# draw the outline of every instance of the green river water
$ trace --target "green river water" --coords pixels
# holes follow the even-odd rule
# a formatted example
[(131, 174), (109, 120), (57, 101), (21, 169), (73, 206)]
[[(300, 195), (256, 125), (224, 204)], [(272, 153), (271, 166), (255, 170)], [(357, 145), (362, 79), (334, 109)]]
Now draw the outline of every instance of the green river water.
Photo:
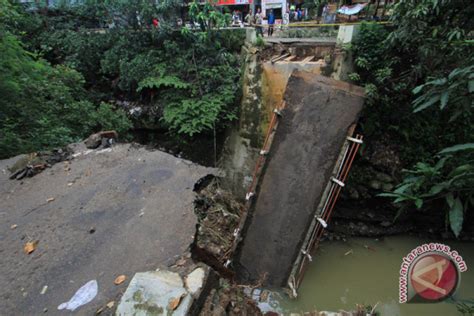
[[(376, 310), (381, 315), (412, 315), (416, 316), (429, 315), (460, 315), (454, 303), (446, 301), (432, 304), (398, 304), (399, 274), (402, 258), (419, 245), (437, 241), (407, 236), (399, 237), (388, 237), (381, 239), (353, 238), (346, 241), (339, 241), (323, 242), (308, 269), (303, 282), (298, 292), (298, 299), (292, 300), (282, 293), (274, 293), (270, 296), (269, 303), (260, 304), (263, 310), (273, 310), (287, 315), (293, 312), (299, 313), (319, 310), (333, 311), (346, 310), (355, 310), (356, 304), (374, 305), (379, 302)], [(448, 245), (453, 250), (457, 250), (467, 264), (468, 270), (462, 273), (459, 286), (453, 299), (474, 303), (474, 243), (446, 241), (441, 243)]]

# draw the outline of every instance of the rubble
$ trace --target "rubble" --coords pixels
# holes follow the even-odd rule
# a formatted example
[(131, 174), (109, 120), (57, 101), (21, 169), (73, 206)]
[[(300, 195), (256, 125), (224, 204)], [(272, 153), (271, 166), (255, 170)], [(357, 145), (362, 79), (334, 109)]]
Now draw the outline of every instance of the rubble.
[(30, 154), (22, 156), (15, 162), (13, 166), (9, 167), (8, 169), (11, 173), (9, 178), (13, 180), (13, 179), (20, 180), (26, 177), (31, 177), (41, 172), (45, 169), (50, 167), (58, 162), (70, 160), (72, 157), (72, 150), (67, 147), (63, 147), (65, 148), (60, 148), (49, 151), (34, 152)]
[(245, 288), (235, 284), (231, 284), (221, 278), (220, 287), (211, 291), (204, 304), (199, 315), (204, 316), (222, 316), (226, 315), (230, 316), (245, 315), (254, 315), (256, 316), (263, 315), (261, 311), (257, 305), (244, 291)]
[(95, 149), (101, 146), (104, 148), (106, 148), (113, 144), (117, 139), (118, 138), (118, 134), (117, 132), (112, 130), (113, 131), (103, 131), (90, 135), (84, 142), (87, 148), (90, 149)]
[(240, 222), (243, 210), (243, 205), (237, 201), (233, 195), (219, 187), (218, 179), (216, 178), (203, 188), (198, 189), (198, 195), (194, 202), (195, 206), (195, 210), (198, 220), (198, 229), (196, 230), (195, 241), (193, 245), (193, 256), (197, 259), (204, 262), (212, 267), (222, 273), (222, 269), (230, 259), (234, 250), (235, 234)]
[(195, 314), (200, 305), (199, 301), (207, 296), (207, 284), (212, 281), (211, 270), (207, 267), (198, 266), (191, 272), (187, 274), (183, 272), (180, 273), (166, 270), (159, 270), (140, 273), (136, 273), (122, 297), (120, 302), (117, 308), (116, 315), (148, 315), (153, 314), (182, 315)]

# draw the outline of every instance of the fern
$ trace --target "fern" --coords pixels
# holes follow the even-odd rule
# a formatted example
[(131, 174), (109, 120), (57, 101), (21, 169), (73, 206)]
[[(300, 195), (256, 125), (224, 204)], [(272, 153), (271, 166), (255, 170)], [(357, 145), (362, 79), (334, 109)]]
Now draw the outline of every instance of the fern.
[(159, 89), (163, 87), (179, 89), (185, 89), (189, 88), (189, 84), (184, 82), (176, 76), (165, 75), (160, 77), (148, 77), (140, 81), (138, 85), (137, 92), (141, 92), (144, 88), (153, 89)]

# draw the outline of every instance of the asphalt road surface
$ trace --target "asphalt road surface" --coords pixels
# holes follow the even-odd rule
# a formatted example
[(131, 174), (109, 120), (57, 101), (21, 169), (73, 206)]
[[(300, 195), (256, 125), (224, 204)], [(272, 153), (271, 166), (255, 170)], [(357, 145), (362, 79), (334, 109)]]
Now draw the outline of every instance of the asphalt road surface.
[[(70, 315), (70, 311), (58, 311), (57, 306), (69, 300), (80, 287), (91, 280), (97, 280), (99, 291), (94, 300), (75, 311), (74, 315), (94, 315), (96, 310), (114, 299), (115, 307), (135, 272), (154, 270), (158, 267), (168, 265), (187, 252), (195, 231), (196, 219), (193, 212), (193, 186), (197, 180), (214, 171), (159, 151), (151, 151), (126, 144), (103, 150), (96, 150), (77, 157), (68, 164), (61, 162), (33, 177), (20, 181), (8, 179), (9, 173), (6, 168), (14, 163), (16, 159), (0, 160), (0, 258), (0, 315)], [(26, 242), (39, 240), (36, 250), (28, 256), (23, 249)], [(114, 279), (123, 273), (128, 279), (120, 285), (114, 285)], [(84, 152), (85, 148), (78, 146), (75, 150)], [(41, 294), (46, 285), (48, 290)]]

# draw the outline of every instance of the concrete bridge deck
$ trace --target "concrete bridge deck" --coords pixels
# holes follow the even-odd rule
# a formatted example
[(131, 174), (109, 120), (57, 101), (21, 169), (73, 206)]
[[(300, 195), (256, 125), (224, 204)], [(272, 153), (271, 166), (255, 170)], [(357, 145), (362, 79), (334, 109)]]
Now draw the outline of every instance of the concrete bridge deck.
[(285, 97), (286, 105), (271, 148), (264, 173), (260, 178), (253, 207), (252, 216), (248, 225), (246, 236), (240, 249), (238, 271), (245, 281), (255, 281), (267, 273), (267, 284), (274, 286), (282, 286), (286, 281), (326, 185), (330, 179), (335, 163), (345, 139), (349, 126), (356, 122), (364, 101), (362, 88), (303, 71), (294, 71), (288, 82)]

